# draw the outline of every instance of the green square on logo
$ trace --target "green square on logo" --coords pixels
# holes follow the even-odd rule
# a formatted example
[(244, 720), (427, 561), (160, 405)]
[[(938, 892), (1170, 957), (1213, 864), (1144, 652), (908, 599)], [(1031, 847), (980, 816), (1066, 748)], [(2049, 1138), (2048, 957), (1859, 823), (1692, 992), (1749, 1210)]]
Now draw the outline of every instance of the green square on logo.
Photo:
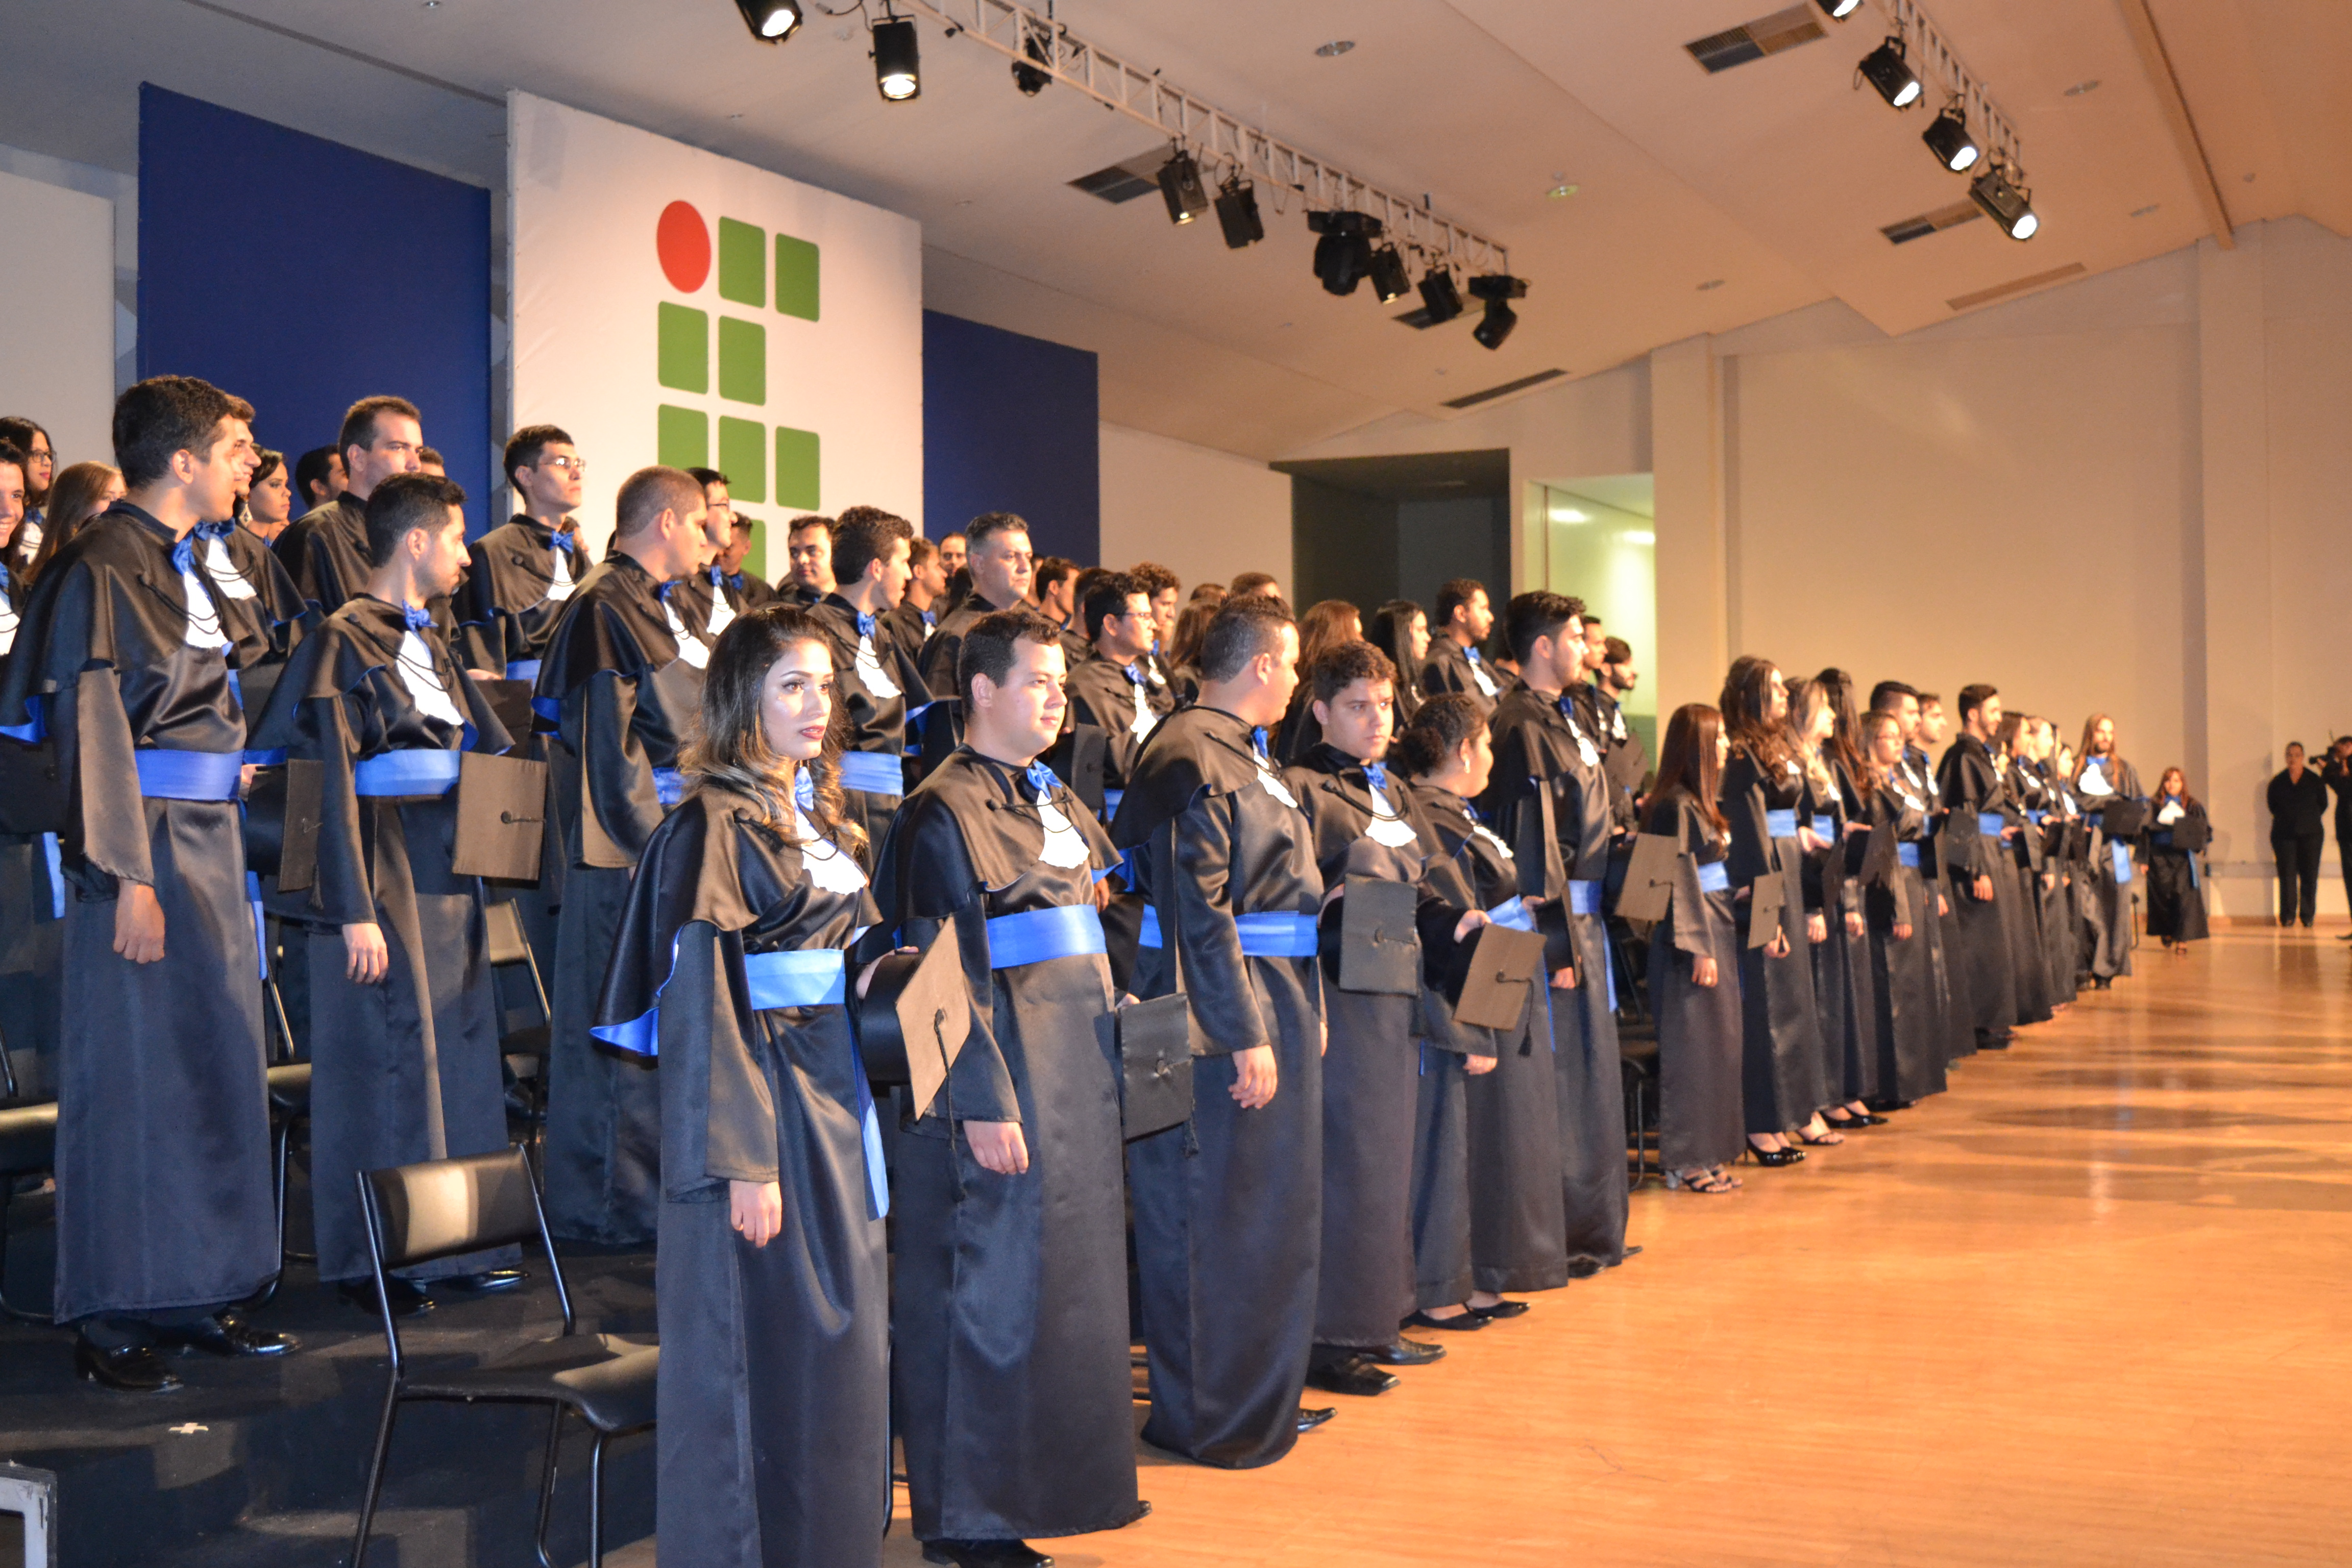
[(684, 468), (709, 466), (709, 419), (704, 411), (661, 404), (657, 408), (656, 461), (667, 466)]
[(758, 308), (765, 304), (765, 230), (722, 216), (718, 223), (718, 292), (721, 299)]
[(766, 427), (762, 424), (723, 416), (719, 418), (718, 467), (729, 476), (731, 499), (759, 503), (767, 500), (767, 466), (764, 447)]
[(814, 510), (820, 504), (820, 461), (819, 437), (814, 433), (779, 426), (776, 432), (775, 503)]
[(819, 319), (819, 247), (813, 243), (780, 234), (776, 237), (776, 307), (779, 312), (814, 321)]
[(709, 317), (703, 310), (663, 301), (657, 305), (657, 382), (662, 386), (698, 394), (709, 391)]
[(761, 520), (738, 510), (734, 515), (737, 524), (750, 528), (751, 539), (744, 559), (744, 568), (762, 577), (768, 576), (765, 548), (766, 535), (765, 523)]
[(765, 405), (765, 330), (761, 324), (722, 316), (718, 324), (719, 393), (723, 398), (757, 405)]

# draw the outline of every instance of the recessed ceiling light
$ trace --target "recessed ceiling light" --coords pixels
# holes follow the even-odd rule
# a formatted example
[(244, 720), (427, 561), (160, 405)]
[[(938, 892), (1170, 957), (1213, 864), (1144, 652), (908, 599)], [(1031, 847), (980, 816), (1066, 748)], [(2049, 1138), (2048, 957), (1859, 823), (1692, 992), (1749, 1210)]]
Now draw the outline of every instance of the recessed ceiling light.
[(726, 118), (731, 121), (740, 121), (745, 117), (741, 111), (730, 113)]
[(1631, 544), (1654, 547), (1656, 542), (1654, 531), (1626, 531), (1621, 536), (1624, 542)]
[(1547, 191), (1548, 198), (1555, 200), (1565, 200), (1578, 194), (1580, 186), (1568, 181), (1564, 172), (1555, 172), (1553, 184)]
[(2088, 94), (2097, 89), (2101, 85), (2099, 79), (2088, 79), (2063, 89), (2063, 96), (2070, 98), (2078, 98)]
[(2132, 210), (2127, 216), (2136, 218), (2152, 214), (2159, 210), (2160, 204), (2149, 204)]
[(1549, 510), (1549, 521), (1558, 523), (1570, 524), (1590, 522), (1592, 519), (1589, 513), (1574, 508), (1555, 508)]
[(1697, 291), (1710, 291), (1719, 289), (1725, 285), (1726, 280), (1722, 279), (1716, 279), (1701, 282), (1696, 286)]
[(1356, 47), (1353, 39), (1339, 39), (1328, 42), (1318, 47), (1314, 53), (1322, 58), (1336, 58), (1352, 50)]

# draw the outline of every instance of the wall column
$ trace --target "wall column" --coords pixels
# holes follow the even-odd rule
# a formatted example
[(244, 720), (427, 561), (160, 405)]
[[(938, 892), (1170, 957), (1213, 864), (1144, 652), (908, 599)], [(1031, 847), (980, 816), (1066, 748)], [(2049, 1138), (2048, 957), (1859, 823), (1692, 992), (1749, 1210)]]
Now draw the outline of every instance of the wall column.
[(1650, 355), (1652, 463), (1654, 479), (1658, 632), (1654, 670), (1661, 729), (1675, 709), (1685, 702), (1713, 702), (1729, 661), (1729, 574), (1724, 487), (1724, 427), (1721, 370), (1710, 339), (1702, 335), (1660, 348)]

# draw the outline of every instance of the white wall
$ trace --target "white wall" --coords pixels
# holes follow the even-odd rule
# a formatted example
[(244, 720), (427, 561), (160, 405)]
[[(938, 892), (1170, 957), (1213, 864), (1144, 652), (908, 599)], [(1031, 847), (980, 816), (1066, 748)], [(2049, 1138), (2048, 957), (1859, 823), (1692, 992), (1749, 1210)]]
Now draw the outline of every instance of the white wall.
[(0, 231), (12, 238), (0, 251), (0, 297), (14, 300), (7, 353), (0, 354), (0, 413), (29, 416), (47, 428), (60, 468), (80, 460), (111, 460), (110, 417), (114, 389), (114, 204), (104, 198), (0, 172)]
[(1166, 565), (1181, 578), (1187, 589), (1200, 581), (1228, 581), (1245, 570), (1274, 574), (1289, 592), (1292, 586), (1290, 480), (1260, 462), (1106, 422), (1100, 427), (1101, 561), (1122, 568), (1146, 559)]

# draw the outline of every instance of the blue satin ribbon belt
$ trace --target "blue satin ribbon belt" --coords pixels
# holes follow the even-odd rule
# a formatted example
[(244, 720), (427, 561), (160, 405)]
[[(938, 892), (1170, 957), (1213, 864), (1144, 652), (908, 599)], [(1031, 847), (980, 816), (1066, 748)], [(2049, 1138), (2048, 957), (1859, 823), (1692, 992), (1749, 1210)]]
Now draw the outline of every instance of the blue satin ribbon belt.
[(507, 661), (504, 675), (506, 679), (537, 682), (543, 661), (537, 658)]
[(61, 864), (61, 846), (58, 834), (47, 833), (41, 835), (41, 845), (50, 880), (53, 919), (62, 921), (65, 915), (66, 891)]
[(1492, 923), (1522, 931), (1533, 931), (1536, 928), (1535, 917), (1520, 897), (1514, 898), (1487, 910), (1488, 919)]
[(1834, 842), (1838, 837), (1835, 818), (1830, 816), (1815, 815), (1811, 821), (1811, 831), (1819, 837)]
[(1978, 828), (1980, 835), (1989, 837), (1998, 837), (2008, 826), (2006, 819), (1999, 813), (1979, 813), (1978, 817)]
[(846, 963), (843, 951), (828, 948), (748, 954), (744, 962), (751, 1007), (756, 1010), (842, 1005), (846, 997)]
[(2022, 814), (2028, 822), (2037, 826), (2041, 826), (2048, 815), (2047, 811), (2037, 809), (2027, 809)]
[(37, 744), (47, 737), (44, 709), (44, 698), (35, 693), (26, 697), (27, 721), (22, 725), (0, 726), (0, 735), (28, 744)]
[(677, 805), (685, 793), (686, 780), (678, 769), (656, 767), (652, 771), (658, 803), (667, 808)]
[(1777, 839), (1793, 838), (1798, 831), (1797, 813), (1794, 809), (1767, 810), (1766, 818), (1768, 837)]
[(242, 752), (217, 753), (149, 748), (133, 752), (141, 793), (146, 797), (198, 801), (229, 801), (237, 797), (244, 756)]
[(1052, 907), (992, 918), (986, 923), (992, 969), (1005, 969), (1059, 958), (1105, 953), (1108, 948), (1098, 912), (1091, 904)]
[(1723, 861), (1700, 863), (1697, 868), (1697, 882), (1702, 892), (1709, 893), (1727, 891), (1731, 888), (1727, 868)]
[(354, 794), (362, 796), (436, 796), (446, 795), (457, 784), (461, 768), (459, 752), (421, 748), (404, 748), (387, 752), (362, 761), (353, 767)]
[[(1312, 958), (1318, 951), (1317, 921), (1314, 916), (1272, 912), (1243, 914), (1234, 919), (1241, 950), (1245, 957)], [(1158, 949), (1162, 943), (1156, 907), (1147, 906), (1143, 914), (1140, 945)]]
[(1899, 842), (1896, 847), (1898, 862), (1916, 870), (1921, 866), (1920, 846), (1914, 842)]
[(2124, 842), (2111, 840), (2109, 846), (2111, 853), (2116, 881), (2120, 886), (2129, 884), (2134, 879), (2135, 873), (2129, 846)]
[(1572, 880), (1567, 883), (1567, 903), (1570, 913), (1598, 916), (1602, 914), (1603, 882), (1595, 880)]
[(888, 753), (852, 752), (843, 753), (839, 759), (840, 774), (843, 787), (868, 794), (899, 797), (904, 794), (904, 773), (899, 756)]

